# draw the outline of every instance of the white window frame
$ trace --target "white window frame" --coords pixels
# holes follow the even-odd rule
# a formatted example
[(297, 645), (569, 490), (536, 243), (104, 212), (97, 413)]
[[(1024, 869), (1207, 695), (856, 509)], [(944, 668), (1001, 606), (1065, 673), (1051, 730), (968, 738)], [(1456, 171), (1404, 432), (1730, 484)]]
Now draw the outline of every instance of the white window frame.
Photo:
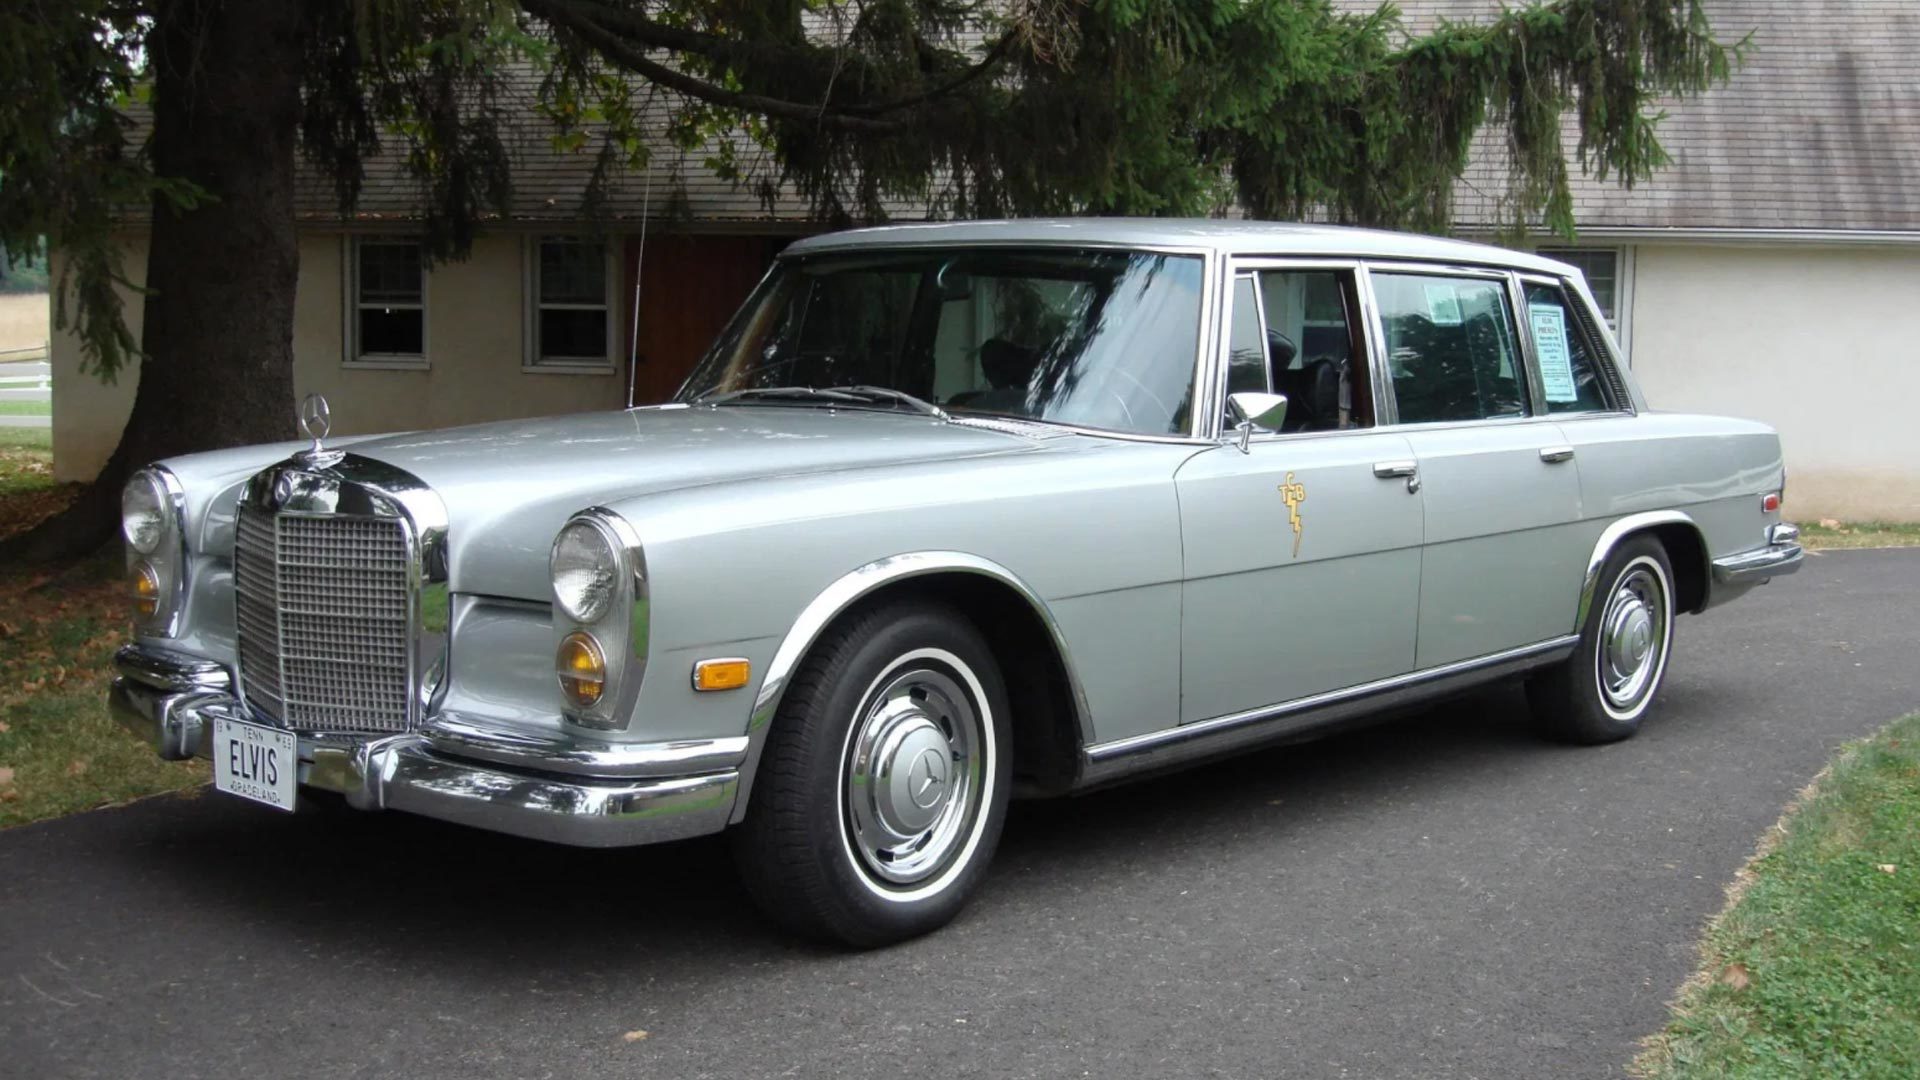
[(1556, 245), (1537, 249), (1537, 253), (1549, 258), (1558, 258), (1565, 253), (1607, 252), (1615, 256), (1614, 314), (1607, 319), (1604, 312), (1595, 311), (1603, 317), (1618, 346), (1624, 366), (1631, 367), (1633, 288), (1635, 276), (1635, 250), (1634, 246), (1599, 243), (1579, 243), (1570, 245)]
[[(358, 297), (360, 252), (363, 242), (380, 245), (419, 244), (416, 238), (375, 234), (347, 234), (342, 240), (342, 281), (343, 367), (372, 370), (425, 370), (430, 368), (431, 340), (429, 288), (432, 275), (422, 257), (420, 300), (417, 305), (363, 305)], [(419, 354), (380, 353), (364, 354), (360, 351), (360, 314), (361, 308), (375, 306), (411, 310), (417, 307), (421, 314), (422, 350)]]
[[(599, 238), (567, 234), (545, 233), (524, 236), (522, 244), (523, 296), (523, 373), (604, 375), (617, 370), (619, 335), (617, 294), (618, 246), (612, 236)], [(606, 265), (603, 303), (598, 305), (566, 303), (543, 304), (540, 297), (539, 272), (541, 245), (550, 242), (599, 242), (602, 246)], [(539, 315), (543, 308), (557, 310), (604, 310), (606, 314), (606, 342), (602, 358), (544, 358), (539, 355)]]

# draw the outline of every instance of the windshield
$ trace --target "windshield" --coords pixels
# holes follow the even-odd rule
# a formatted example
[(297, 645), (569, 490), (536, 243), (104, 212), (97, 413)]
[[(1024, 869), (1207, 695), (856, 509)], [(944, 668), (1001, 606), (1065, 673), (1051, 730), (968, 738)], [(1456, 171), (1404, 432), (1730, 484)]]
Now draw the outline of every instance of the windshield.
[(753, 296), (696, 369), (676, 400), (690, 402), (731, 394), (733, 404), (906, 408), (910, 403), (871, 392), (878, 387), (928, 401), (951, 413), (1008, 416), (1138, 434), (1177, 435), (1188, 431), (1198, 339), (1203, 261), (1197, 256), (1059, 248), (855, 252), (784, 261)]

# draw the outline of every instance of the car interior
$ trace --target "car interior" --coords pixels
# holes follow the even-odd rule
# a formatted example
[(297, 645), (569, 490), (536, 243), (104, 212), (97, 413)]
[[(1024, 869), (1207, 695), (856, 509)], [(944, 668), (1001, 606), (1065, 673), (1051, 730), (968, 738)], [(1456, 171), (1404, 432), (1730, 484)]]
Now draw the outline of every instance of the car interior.
[(1232, 338), (1229, 361), (1229, 392), (1258, 391), (1284, 394), (1289, 401), (1281, 433), (1341, 430), (1373, 426), (1374, 410), (1363, 339), (1358, 336), (1357, 294), (1349, 271), (1260, 271), (1238, 275), (1235, 280)]

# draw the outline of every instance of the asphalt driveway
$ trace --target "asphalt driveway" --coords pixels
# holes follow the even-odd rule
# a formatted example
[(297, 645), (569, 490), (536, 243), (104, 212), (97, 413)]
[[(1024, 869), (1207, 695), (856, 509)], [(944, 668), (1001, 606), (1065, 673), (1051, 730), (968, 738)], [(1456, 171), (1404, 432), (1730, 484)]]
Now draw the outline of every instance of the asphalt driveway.
[(721, 844), (705, 841), (627, 853), (566, 851), (391, 815), (307, 814), (285, 817), (222, 797), (164, 798), (0, 834), (0, 1073), (9, 1076), (498, 1076), (1519, 1077), (1617, 1076), (1690, 968), (1698, 930), (1759, 835), (1836, 746), (1920, 705), (1920, 551), (1837, 552), (1723, 610), (1683, 621), (1659, 715), (1635, 741), (1587, 751), (1543, 745), (1526, 734), (1524, 700), (1507, 688), (1377, 728), (1075, 800), (1017, 806), (988, 888), (961, 921), (934, 937), (876, 954), (841, 954), (794, 945), (759, 924), (731, 879)]

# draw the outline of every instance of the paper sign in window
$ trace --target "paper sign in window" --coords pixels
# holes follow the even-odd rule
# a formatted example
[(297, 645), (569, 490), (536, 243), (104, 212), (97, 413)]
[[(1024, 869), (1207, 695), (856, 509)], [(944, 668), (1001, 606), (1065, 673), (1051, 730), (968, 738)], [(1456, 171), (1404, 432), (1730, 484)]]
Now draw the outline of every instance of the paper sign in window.
[(1531, 327), (1546, 401), (1558, 403), (1576, 402), (1578, 398), (1571, 362), (1564, 309), (1553, 303), (1531, 303), (1529, 307)]
[(1425, 284), (1423, 288), (1431, 322), (1437, 326), (1460, 326), (1464, 321), (1457, 289), (1451, 284)]

